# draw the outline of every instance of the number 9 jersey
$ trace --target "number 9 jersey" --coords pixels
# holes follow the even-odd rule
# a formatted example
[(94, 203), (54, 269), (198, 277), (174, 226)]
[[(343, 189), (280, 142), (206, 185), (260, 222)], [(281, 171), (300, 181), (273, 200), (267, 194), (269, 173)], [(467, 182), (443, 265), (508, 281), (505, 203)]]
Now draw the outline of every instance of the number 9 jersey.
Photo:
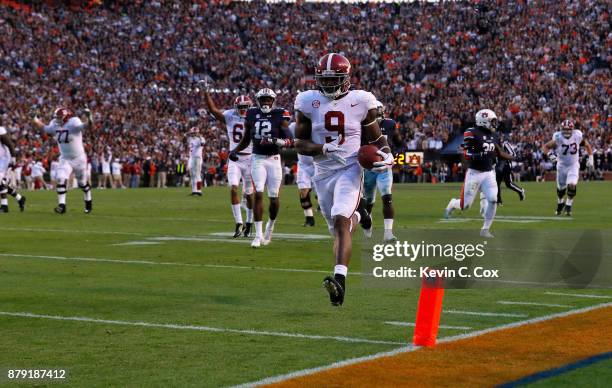
[[(330, 99), (317, 90), (308, 90), (298, 94), (295, 101), (295, 110), (299, 111), (311, 121), (311, 140), (317, 144), (323, 144), (331, 142), (341, 137), (338, 143), (341, 149), (341, 154), (349, 164), (357, 162), (357, 154), (361, 145), (362, 122), (366, 117), (369, 110), (376, 108), (376, 99), (372, 93), (361, 90), (350, 90), (344, 97), (334, 100)], [(330, 171), (347, 167), (325, 155), (316, 155), (314, 159), (317, 175)]]
[(571, 166), (579, 163), (579, 147), (583, 140), (583, 135), (581, 131), (573, 129), (570, 137), (566, 138), (561, 131), (555, 132), (553, 136), (553, 139), (556, 145), (556, 151), (558, 163), (565, 166)]

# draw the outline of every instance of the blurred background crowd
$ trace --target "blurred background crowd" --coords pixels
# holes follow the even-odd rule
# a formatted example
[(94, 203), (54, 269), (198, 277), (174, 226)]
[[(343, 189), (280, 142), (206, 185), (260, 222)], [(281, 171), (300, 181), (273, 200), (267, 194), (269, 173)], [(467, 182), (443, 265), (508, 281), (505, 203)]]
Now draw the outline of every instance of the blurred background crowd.
[[(204, 152), (204, 171), (208, 184), (224, 183), (228, 143), (224, 128), (203, 111), (203, 97), (196, 89), (198, 80), (207, 75), (214, 81), (216, 105), (230, 109), (234, 96), (267, 87), (278, 91), (277, 105), (290, 108), (297, 92), (307, 87), (307, 71), (325, 51), (343, 52), (353, 64), (353, 86), (373, 92), (386, 106), (389, 115), (398, 121), (403, 143), (396, 151), (424, 151), (430, 160), (417, 168), (396, 167), (398, 181), (461, 180), (461, 169), (456, 159), (439, 158), (440, 152), (453, 155), (457, 150), (444, 149), (472, 123), (474, 112), (485, 106), (496, 111), (501, 121), (500, 130), (518, 149), (521, 158), (514, 168), (518, 179), (537, 179), (554, 167), (539, 150), (566, 117), (575, 121), (595, 150), (596, 170), (584, 173), (592, 179), (612, 169), (612, 117), (610, 113), (612, 42), (608, 1), (537, 1), (342, 4), (209, 1), (34, 1), (22, 2), (1, 0), (0, 5), (0, 125), (7, 127), (17, 141), (20, 172), (29, 183), (41, 168), (49, 172), (58, 153), (53, 141), (38, 134), (29, 123), (28, 111), (35, 106), (47, 121), (56, 107), (66, 105), (77, 111), (90, 107), (97, 127), (85, 137), (93, 176), (102, 177), (108, 169), (121, 180), (108, 179), (117, 187), (156, 186), (181, 183), (187, 158), (185, 135), (188, 128), (198, 126), (207, 140)], [(287, 165), (287, 181), (291, 181), (296, 167)]]

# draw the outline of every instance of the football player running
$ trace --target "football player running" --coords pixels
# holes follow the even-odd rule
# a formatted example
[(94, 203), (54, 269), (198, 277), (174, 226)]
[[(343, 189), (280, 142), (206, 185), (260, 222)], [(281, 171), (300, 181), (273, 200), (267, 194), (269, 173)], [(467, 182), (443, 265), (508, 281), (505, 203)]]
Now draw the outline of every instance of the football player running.
[(192, 191), (191, 196), (202, 196), (202, 170), (203, 150), (206, 140), (201, 136), (200, 131), (197, 127), (191, 127), (187, 134), (187, 140), (189, 151), (188, 169), (190, 176), (191, 189)]
[(561, 125), (561, 131), (558, 131), (553, 134), (553, 139), (543, 145), (542, 150), (544, 154), (548, 154), (549, 158), (552, 162), (557, 161), (557, 204), (556, 215), (561, 215), (564, 210), (567, 216), (571, 216), (574, 197), (576, 196), (580, 169), (579, 148), (583, 143), (588, 155), (587, 167), (592, 168), (594, 164), (594, 160), (592, 148), (588, 141), (584, 139), (581, 131), (575, 128), (575, 123), (571, 120), (564, 120)]
[[(314, 162), (312, 156), (303, 155), (298, 153), (297, 174), (297, 184), (299, 192), (300, 204), (303, 209), (305, 218), (304, 227), (308, 226), (313, 227), (315, 226), (315, 221), (313, 209), (313, 205), (311, 200), (312, 182), (312, 178), (314, 174)], [(295, 134), (295, 122), (290, 123), (290, 129), (293, 134)]]
[[(279, 192), (283, 177), (283, 169), (280, 156), (280, 149), (284, 147), (291, 147), (293, 143), (288, 126), (291, 118), (289, 112), (282, 108), (273, 107), (276, 99), (276, 94), (273, 90), (265, 88), (257, 92), (255, 98), (257, 106), (248, 110), (245, 120), (245, 131), (239, 143), (229, 154), (230, 161), (238, 162), (241, 153), (247, 149), (251, 143), (253, 152), (251, 164), (251, 174), (255, 188), (254, 215), (254, 220), (256, 235), (251, 245), (255, 249), (270, 243), (279, 209)], [(266, 186), (270, 202), (269, 209), (269, 219), (266, 225), (265, 234), (263, 232), (263, 191)]]
[(6, 128), (0, 125), (0, 213), (5, 213), (9, 211), (8, 204), (7, 194), (12, 195), (18, 203), (21, 211), (25, 211), (25, 206), (26, 198), (18, 193), (9, 183), (8, 176), (7, 177), (9, 168), (16, 165), (14, 144)]
[[(238, 159), (236, 161), (230, 160), (228, 164), (228, 168), (227, 172), (230, 189), (230, 199), (232, 211), (235, 222), (235, 231), (233, 237), (236, 238), (240, 236), (249, 237), (251, 234), (251, 229), (253, 221), (253, 212), (254, 192), (251, 174), (251, 162), (252, 146), (250, 145), (237, 154)], [(240, 142), (244, 135), (245, 121), (247, 111), (253, 106), (252, 101), (247, 95), (241, 95), (235, 98), (234, 103), (234, 108), (223, 111), (217, 108), (210, 95), (209, 91), (205, 89), (204, 96), (208, 111), (221, 123), (225, 125), (230, 146), (229, 149), (234, 149)], [(238, 193), (238, 187), (242, 179), (242, 190), (243, 194), (246, 199), (246, 222), (243, 227), (243, 222), (240, 197)]]
[[(383, 204), (384, 230), (384, 235), (383, 237), (385, 242), (391, 242), (397, 240), (393, 233), (394, 211), (392, 200), (392, 194), (393, 174), (391, 168), (382, 172), (378, 172), (367, 170), (364, 171), (364, 195), (366, 202), (366, 208), (369, 214), (372, 214), (372, 210), (376, 197), (377, 188), (380, 193)], [(392, 141), (393, 145), (397, 146), (401, 145), (401, 139), (397, 129), (396, 123), (394, 119), (385, 118), (384, 107), (381, 102), (377, 102), (378, 123), (382, 133), (388, 142)]]
[(39, 119), (36, 112), (32, 110), (31, 115), (34, 126), (45, 133), (54, 137), (59, 146), (60, 154), (57, 176), (58, 183), (56, 189), (58, 196), (58, 206), (54, 209), (57, 214), (64, 214), (66, 211), (66, 195), (68, 181), (73, 171), (79, 187), (84, 192), (85, 213), (90, 213), (92, 210), (92, 197), (90, 184), (87, 175), (88, 164), (83, 144), (83, 130), (90, 131), (93, 127), (93, 119), (91, 111), (87, 108), (83, 112), (86, 118), (85, 124), (68, 108), (62, 107), (54, 111), (52, 120), (46, 125)]
[(384, 172), (393, 166), (394, 159), (386, 140), (379, 129), (377, 106), (377, 101), (373, 94), (363, 90), (350, 90), (351, 65), (347, 58), (340, 54), (330, 53), (320, 58), (316, 67), (315, 76), (318, 90), (310, 90), (299, 93), (295, 100), (296, 130), (296, 146), (299, 154), (314, 156), (315, 174), (313, 180), (322, 213), (325, 218), (330, 232), (334, 237), (333, 253), (335, 258), (334, 275), (325, 277), (323, 284), (327, 291), (332, 305), (339, 306), (343, 304), (346, 291), (346, 280), (352, 248), (352, 233), (359, 222), (365, 230), (371, 229), (371, 220), (361, 199), (362, 169), (356, 158), (361, 144), (375, 144), (379, 149), (378, 154), (382, 157), (382, 161), (374, 163), (373, 171)]
[(497, 194), (498, 188), (494, 168), (496, 159), (513, 160), (513, 157), (502, 149), (496, 132), (498, 120), (496, 115), (492, 110), (484, 109), (477, 112), (475, 119), (476, 126), (464, 131), (464, 154), (468, 162), (468, 167), (461, 193), (460, 199), (451, 199), (445, 210), (445, 218), (449, 218), (452, 212), (457, 209), (466, 210), (471, 206), (476, 196), (480, 191), (484, 196), (487, 202), (484, 212), (484, 223), (479, 235), (488, 238), (494, 237), (489, 230), (495, 216), (497, 204)]

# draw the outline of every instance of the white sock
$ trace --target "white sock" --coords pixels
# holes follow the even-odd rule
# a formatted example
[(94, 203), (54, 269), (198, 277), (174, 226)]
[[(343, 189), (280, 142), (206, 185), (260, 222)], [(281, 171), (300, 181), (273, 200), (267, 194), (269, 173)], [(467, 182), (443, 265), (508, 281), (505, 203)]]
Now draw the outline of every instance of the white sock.
[(8, 206), (8, 199), (6, 198), (1, 198), (0, 201), (0, 205), (4, 206)]
[(566, 199), (565, 203), (567, 206), (572, 206), (573, 202), (573, 198), (567, 198), (567, 201)]
[(342, 275), (346, 277), (348, 273), (348, 267), (344, 265), (335, 265), (334, 270), (334, 274), (338, 274)]
[(242, 222), (241, 205), (239, 204), (232, 204), (231, 206), (233, 215), (235, 220), (235, 223), (239, 223), (242, 224), (243, 220)]
[(313, 212), (312, 208), (309, 208), (304, 210), (304, 215), (307, 217), (313, 217)]
[(89, 192), (84, 193), (84, 200), (87, 201), (91, 201), (92, 199), (92, 197), (91, 190), (87, 191)]
[(266, 231), (273, 231), (275, 224), (275, 220), (269, 219), (266, 224)]
[(558, 204), (560, 204), (565, 203), (565, 199), (564, 197), (562, 198), (558, 198)]
[(16, 194), (15, 194), (14, 198), (18, 201), (23, 197), (18, 193)]
[(488, 201), (487, 207), (486, 207), (484, 216), (485, 220), (483, 225), (483, 229), (489, 229), (494, 219), (496, 212), (497, 202), (493, 201), (494, 202)]
[(393, 225), (394, 219), (384, 219), (384, 228), (386, 232), (387, 230), (392, 231), (393, 227)]
[(66, 200), (66, 195), (65, 193), (63, 194), (58, 194), (58, 203), (60, 204), (64, 204), (65, 206)]
[(193, 177), (191, 180), (191, 184), (192, 192), (197, 192), (197, 183), (195, 179)]
[(248, 223), (252, 223), (253, 221), (253, 210), (248, 208), (246, 210), (246, 222)]
[(255, 225), (256, 237), (262, 239), (263, 237), (263, 231), (262, 229), (263, 225), (263, 221), (255, 221), (254, 223)]
[(455, 198), (451, 199), (447, 207), (448, 209), (455, 210), (461, 210), (461, 201), (458, 199), (453, 199)]

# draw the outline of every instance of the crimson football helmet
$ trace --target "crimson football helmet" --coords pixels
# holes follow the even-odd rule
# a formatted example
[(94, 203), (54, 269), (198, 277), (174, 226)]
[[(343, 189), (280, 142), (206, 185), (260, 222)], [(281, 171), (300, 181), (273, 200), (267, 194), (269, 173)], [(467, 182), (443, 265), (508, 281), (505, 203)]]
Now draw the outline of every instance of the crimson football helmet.
[(246, 117), (247, 110), (253, 105), (253, 103), (251, 99), (246, 95), (240, 95), (234, 99), (234, 106), (237, 111), (242, 118)]
[(351, 65), (348, 59), (341, 54), (333, 53), (329, 53), (320, 58), (315, 70), (315, 78), (317, 86), (322, 94), (331, 99), (335, 99), (347, 93), (351, 85), (350, 80)]
[(569, 119), (565, 119), (561, 124), (561, 129), (562, 133), (565, 138), (570, 138), (575, 127), (574, 121)]
[(188, 134), (192, 136), (196, 136), (199, 135), (199, 128), (195, 127), (191, 127), (188, 132)]
[(64, 107), (60, 107), (55, 110), (53, 114), (53, 118), (59, 121), (60, 123), (65, 124), (70, 118), (74, 116), (73, 112), (69, 109)]

